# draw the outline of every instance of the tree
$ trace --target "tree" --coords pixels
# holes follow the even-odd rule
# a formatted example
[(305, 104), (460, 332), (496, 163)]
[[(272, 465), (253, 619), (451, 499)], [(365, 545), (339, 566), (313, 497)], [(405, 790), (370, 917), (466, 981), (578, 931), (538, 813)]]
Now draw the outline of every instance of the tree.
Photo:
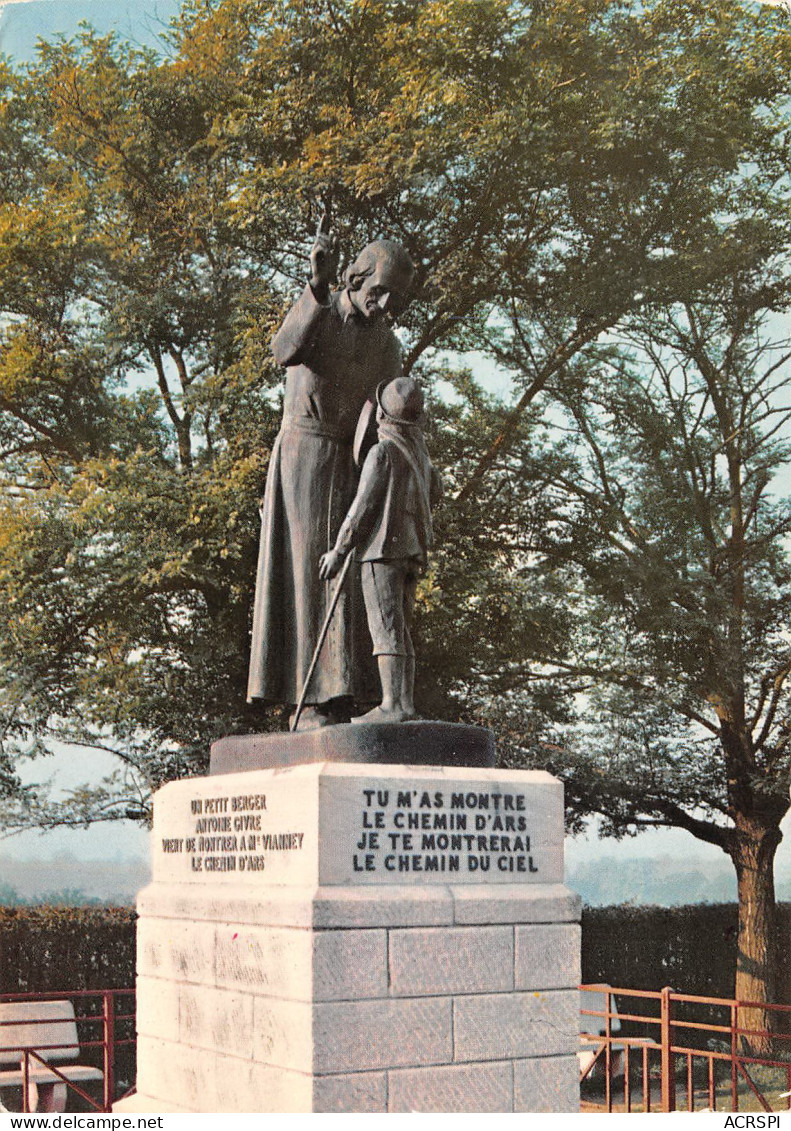
[[(791, 597), (787, 540), (791, 527), (791, 503), (773, 497), (777, 475), (789, 458), (788, 368), (791, 344), (767, 332), (767, 308), (787, 312), (787, 281), (737, 277), (729, 290), (706, 303), (660, 313), (635, 324), (634, 339), (653, 367), (649, 382), (626, 370), (606, 385), (601, 414), (575, 411), (575, 421), (597, 469), (591, 497), (583, 502), (587, 517), (605, 537), (609, 548), (581, 558), (591, 596), (609, 640), (599, 635), (593, 665), (605, 667), (601, 698), (602, 717), (619, 739), (616, 771), (608, 787), (608, 812), (618, 828), (672, 823), (722, 848), (732, 859), (737, 877), (740, 908), (736, 996), (751, 1001), (773, 1000), (774, 857), (781, 838), (779, 825), (789, 806), (791, 718), (791, 654), (786, 633)], [(748, 1029), (767, 1019), (748, 1015)]]
[(280, 303), (223, 236), (222, 207), (230, 192), (226, 166), (196, 159), (192, 150), (205, 131), (197, 100), (155, 61), (86, 34), (81, 45), (45, 49), (38, 68), (26, 78), (7, 76), (16, 153), (9, 146), (2, 232), (4, 338), (0, 361), (0, 439), (3, 455), (4, 716), (6, 741), (40, 752), (47, 737), (108, 747), (123, 766), (115, 781), (78, 794), (58, 812), (25, 798), (28, 819), (70, 821), (146, 813), (151, 787), (206, 760), (206, 741), (244, 715), (243, 678), (257, 497), (277, 414), (266, 381), (278, 377), (251, 335), (265, 342)]
[[(775, 928), (773, 860), (781, 839), (780, 822), (788, 810), (791, 761), (791, 656), (787, 632), (791, 604), (791, 500), (775, 497), (791, 452), (789, 392), (791, 340), (779, 336), (778, 315), (788, 312), (788, 278), (778, 275), (744, 273), (694, 303), (644, 311), (623, 328), (623, 336), (568, 369), (554, 391), (565, 417), (563, 442), (556, 442), (557, 416), (548, 430), (546, 460), (551, 463), (543, 504), (544, 526), (535, 530), (517, 567), (527, 608), (540, 610), (547, 574), (575, 595), (563, 625), (563, 647), (537, 624), (532, 633), (533, 654), (519, 671), (500, 672), (507, 685), (496, 693), (496, 707), (511, 712), (512, 757), (554, 767), (563, 776), (575, 811), (602, 814), (608, 832), (619, 837), (648, 827), (677, 826), (727, 852), (736, 870), (740, 915), (735, 993), (741, 1000), (774, 1001), (773, 943)], [(576, 718), (558, 719), (554, 748), (545, 740), (526, 750), (523, 734), (549, 687), (563, 703), (577, 695)], [(769, 1014), (759, 1009), (743, 1011), (740, 1024), (749, 1029), (768, 1028)]]
[[(541, 407), (530, 384), (509, 412), (478, 399), (465, 436), (474, 471), (464, 470), (434, 588), (454, 594), (439, 617), (440, 633), (469, 632), (463, 655), (475, 658), (464, 673), (439, 666), (435, 681), (508, 743), (513, 764), (551, 765), (565, 780), (573, 823), (588, 811), (604, 816), (604, 831), (618, 836), (658, 824), (679, 826), (726, 851), (737, 873), (740, 913), (736, 996), (747, 1001), (772, 1001), (774, 914), (773, 862), (789, 801), (788, 584), (788, 505), (771, 497), (788, 456), (788, 345), (781, 330), (788, 303), (788, 183), (784, 152), (787, 124), (783, 112), (758, 123), (754, 138), (764, 156), (750, 168), (742, 165), (705, 222), (704, 239), (719, 241), (721, 277), (690, 254), (686, 287), (676, 278), (677, 302), (663, 301), (662, 287), (654, 285), (594, 344), (586, 346), (548, 382)], [(702, 23), (709, 37), (694, 44), (689, 21), (679, 20), (679, 34), (688, 38), (682, 54), (666, 49), (680, 90), (689, 91), (688, 65), (699, 83), (719, 82), (723, 69), (711, 70), (725, 7), (720, 4)], [(500, 359), (525, 373), (529, 366), (518, 336), (498, 329), (490, 346)], [(682, 228), (655, 252), (662, 262), (689, 251), (691, 234)], [(491, 522), (470, 538), (471, 498)], [(742, 1016), (747, 1028), (769, 1027), (765, 1010)], [(468, 585), (462, 578), (476, 542), (484, 544)], [(451, 410), (454, 449), (460, 451), (458, 415)], [(481, 432), (494, 437), (481, 459)], [(542, 407), (545, 443), (538, 442)], [(488, 646), (474, 645), (476, 630)]]

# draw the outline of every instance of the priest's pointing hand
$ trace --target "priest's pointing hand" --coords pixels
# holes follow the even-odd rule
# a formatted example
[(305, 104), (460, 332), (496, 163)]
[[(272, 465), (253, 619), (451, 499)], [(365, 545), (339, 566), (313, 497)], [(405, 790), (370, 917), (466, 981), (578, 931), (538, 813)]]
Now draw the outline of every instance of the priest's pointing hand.
[(310, 254), (311, 274), (310, 283), (317, 300), (321, 302), (326, 302), (329, 292), (329, 287), (334, 277), (337, 265), (337, 249), (335, 237), (330, 234), (330, 222), (328, 216), (325, 212), (320, 219), (313, 247)]

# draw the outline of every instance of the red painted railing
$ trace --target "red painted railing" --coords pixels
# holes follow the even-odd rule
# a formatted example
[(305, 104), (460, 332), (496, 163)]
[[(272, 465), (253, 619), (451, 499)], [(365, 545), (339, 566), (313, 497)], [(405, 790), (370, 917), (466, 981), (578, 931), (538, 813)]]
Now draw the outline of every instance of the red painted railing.
[[(581, 985), (588, 995), (581, 1010), (580, 1079), (583, 1086), (583, 1110), (630, 1111), (720, 1110), (737, 1112), (744, 1102), (766, 1112), (791, 1109), (791, 1007), (676, 993), (670, 989), (647, 991), (600, 985)], [(92, 1060), (103, 1072), (100, 1102), (67, 1076), (61, 1062), (47, 1063), (48, 1070), (95, 1110), (109, 1112), (118, 1096), (117, 1069), (119, 1052), (128, 1057), (135, 1047), (133, 989), (0, 994), (0, 1002), (43, 1002), (68, 999), (75, 1005), (81, 1061)], [(40, 1045), (24, 1048), (4, 1039), (3, 1027), (20, 1022), (0, 1021), (0, 1049), (15, 1050), (23, 1074), (22, 1110), (28, 1110), (28, 1085), (33, 1067), (46, 1061), (47, 1050), (73, 1047), (73, 1043)], [(771, 1019), (769, 1031), (752, 1029), (740, 1023), (743, 1010), (763, 1009)], [(750, 1048), (764, 1041), (771, 1053), (759, 1056)], [(33, 1016), (25, 1024), (36, 1024)]]
[[(69, 990), (56, 992), (0, 994), (0, 1003), (15, 1002), (47, 1002), (68, 1000), (74, 1004), (78, 1034), (80, 1061), (99, 1061), (103, 1076), (100, 1102), (74, 1080), (67, 1078), (67, 1068), (59, 1059), (52, 1063), (46, 1056), (48, 1051), (73, 1047), (73, 1042), (41, 1044), (25, 1047), (11, 1043), (2, 1030), (21, 1024), (15, 1020), (0, 1020), (0, 1052), (13, 1053), (22, 1073), (22, 1112), (29, 1110), (29, 1090), (31, 1070), (42, 1063), (61, 1082), (78, 1095), (95, 1110), (109, 1112), (117, 1098), (117, 1066), (119, 1050), (133, 1049), (136, 1044), (134, 1032), (134, 989), (110, 989), (90, 991)], [(43, 1014), (25, 1016), (24, 1025), (58, 1025)]]
[[(766, 1112), (791, 1109), (791, 1006), (674, 993), (671, 989), (648, 991), (598, 985), (581, 985), (586, 994), (581, 1013), (580, 1079), (583, 1089), (583, 1110), (634, 1111), (719, 1110), (737, 1112), (742, 1100)], [(750, 1028), (740, 1023), (745, 1011), (762, 1010), (769, 1019), (768, 1030)], [(590, 995), (601, 997), (600, 1007)]]

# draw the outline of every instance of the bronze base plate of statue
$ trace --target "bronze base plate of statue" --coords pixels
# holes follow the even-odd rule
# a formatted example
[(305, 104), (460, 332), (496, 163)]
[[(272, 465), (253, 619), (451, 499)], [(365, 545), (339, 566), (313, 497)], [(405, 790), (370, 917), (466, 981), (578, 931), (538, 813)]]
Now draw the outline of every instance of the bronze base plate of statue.
[(383, 764), (436, 765), (463, 767), (493, 767), (495, 763), (495, 745), (493, 732), (481, 727), (435, 721), (421, 720), (402, 723), (343, 724), (290, 733), (265, 733), (223, 737), (212, 744), (209, 773), (213, 775), (328, 761)]

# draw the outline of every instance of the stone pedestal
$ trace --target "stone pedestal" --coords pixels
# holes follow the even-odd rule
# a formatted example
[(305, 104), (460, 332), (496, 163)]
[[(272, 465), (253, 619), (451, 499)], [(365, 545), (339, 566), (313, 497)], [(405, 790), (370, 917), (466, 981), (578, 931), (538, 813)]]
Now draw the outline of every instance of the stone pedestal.
[(563, 809), (561, 784), (546, 773), (447, 767), (322, 763), (185, 780), (165, 786), (155, 797), (153, 883), (139, 895), (138, 974), (138, 1094), (120, 1105), (122, 1110), (205, 1112), (570, 1112), (578, 1109), (579, 900), (563, 886)]

